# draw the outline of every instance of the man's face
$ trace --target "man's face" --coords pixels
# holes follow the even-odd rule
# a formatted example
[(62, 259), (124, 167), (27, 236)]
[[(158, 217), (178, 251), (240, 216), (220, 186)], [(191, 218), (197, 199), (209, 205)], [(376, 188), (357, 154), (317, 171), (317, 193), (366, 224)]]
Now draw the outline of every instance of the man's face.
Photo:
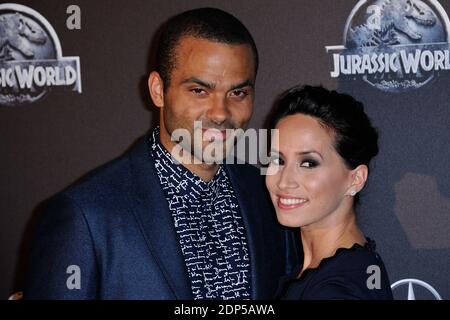
[[(204, 150), (209, 144), (218, 143), (225, 145), (227, 141), (234, 140), (232, 136), (226, 134), (226, 129), (232, 129), (243, 128), (251, 118), (254, 96), (255, 69), (252, 49), (247, 45), (232, 45), (210, 41), (205, 39), (190, 37), (184, 37), (179, 40), (176, 50), (176, 61), (175, 66), (172, 70), (169, 85), (163, 93), (163, 102), (161, 116), (161, 142), (170, 152), (174, 145), (170, 138), (173, 131), (177, 129), (186, 129), (191, 135), (191, 146), (181, 145), (190, 149), (194, 155), (194, 150)], [(194, 127), (194, 121), (201, 121), (201, 128)], [(194, 132), (201, 137), (201, 141), (195, 141)], [(199, 154), (195, 153), (195, 157), (199, 158)]]

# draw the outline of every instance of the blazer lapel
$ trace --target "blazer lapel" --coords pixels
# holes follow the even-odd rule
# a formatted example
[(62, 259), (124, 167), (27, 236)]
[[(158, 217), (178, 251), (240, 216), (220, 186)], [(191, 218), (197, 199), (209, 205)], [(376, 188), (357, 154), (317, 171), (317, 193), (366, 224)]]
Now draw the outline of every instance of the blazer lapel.
[(193, 299), (184, 259), (180, 247), (178, 237), (174, 228), (172, 216), (170, 212), (156, 173), (147, 141), (148, 135), (145, 139), (141, 139), (131, 153), (131, 168), (135, 187), (133, 191), (136, 199), (134, 210), (136, 217), (142, 228), (150, 252), (158, 262), (165, 277), (176, 298), (179, 299)]
[(258, 199), (254, 199), (247, 189), (252, 185), (248, 182), (254, 180), (250, 177), (247, 177), (244, 170), (239, 170), (237, 165), (224, 165), (228, 173), (239, 204), (242, 217), (244, 222), (247, 235), (247, 241), (249, 249), (251, 266), (252, 299), (262, 299), (265, 295), (266, 289), (264, 285), (264, 280), (271, 276), (270, 270), (267, 270), (265, 260), (270, 258), (270, 251), (265, 249), (263, 244), (264, 240), (263, 227), (261, 226), (262, 220), (257, 218), (260, 211), (258, 203)]

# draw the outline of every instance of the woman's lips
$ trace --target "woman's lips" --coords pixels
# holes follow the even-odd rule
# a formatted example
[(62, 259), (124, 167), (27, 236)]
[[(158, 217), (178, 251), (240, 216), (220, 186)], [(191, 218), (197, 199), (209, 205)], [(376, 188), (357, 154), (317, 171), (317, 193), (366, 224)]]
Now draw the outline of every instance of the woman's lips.
[(304, 205), (309, 200), (307, 200), (303, 198), (289, 197), (278, 196), (277, 199), (277, 205), (280, 209), (287, 210), (288, 210), (300, 207)]
[(203, 139), (204, 141), (215, 142), (222, 141), (226, 140), (227, 136), (227, 132), (226, 130), (212, 129), (203, 128), (202, 130), (203, 132)]

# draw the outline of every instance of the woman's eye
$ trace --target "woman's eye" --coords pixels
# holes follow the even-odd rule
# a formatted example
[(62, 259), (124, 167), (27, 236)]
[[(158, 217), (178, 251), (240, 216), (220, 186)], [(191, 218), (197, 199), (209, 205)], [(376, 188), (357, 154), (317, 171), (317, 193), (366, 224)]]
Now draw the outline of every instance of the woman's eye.
[(317, 166), (319, 164), (315, 161), (311, 160), (305, 160), (300, 163), (300, 166), (306, 168), (313, 168)]

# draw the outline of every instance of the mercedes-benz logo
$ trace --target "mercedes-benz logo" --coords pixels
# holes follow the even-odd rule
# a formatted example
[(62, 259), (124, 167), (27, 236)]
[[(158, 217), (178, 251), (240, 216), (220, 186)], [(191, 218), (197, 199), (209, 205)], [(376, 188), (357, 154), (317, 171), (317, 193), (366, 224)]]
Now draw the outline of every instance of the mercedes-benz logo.
[(415, 279), (403, 279), (396, 282), (391, 285), (391, 289), (393, 290), (403, 285), (408, 285), (408, 293), (407, 300), (416, 300), (415, 297), (414, 289), (413, 288), (413, 284), (416, 285), (420, 286), (424, 288), (430, 292), (436, 299), (437, 300), (442, 300), (441, 296), (440, 295), (437, 291), (437, 290), (427, 283), (421, 280)]

